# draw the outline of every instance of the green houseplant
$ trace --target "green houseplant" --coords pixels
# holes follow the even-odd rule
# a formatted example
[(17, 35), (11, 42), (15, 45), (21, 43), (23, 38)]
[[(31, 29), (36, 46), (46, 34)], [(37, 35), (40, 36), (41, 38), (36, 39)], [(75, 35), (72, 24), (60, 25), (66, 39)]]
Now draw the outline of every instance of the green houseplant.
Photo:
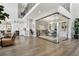
[(75, 22), (74, 23), (74, 29), (75, 35), (74, 33), (74, 38), (77, 39), (79, 38), (79, 18), (76, 18)]
[[(4, 10), (4, 6), (0, 5), (0, 20), (3, 20), (5, 21), (6, 17), (9, 18), (9, 14), (5, 13)], [(0, 22), (1, 24), (1, 21)]]

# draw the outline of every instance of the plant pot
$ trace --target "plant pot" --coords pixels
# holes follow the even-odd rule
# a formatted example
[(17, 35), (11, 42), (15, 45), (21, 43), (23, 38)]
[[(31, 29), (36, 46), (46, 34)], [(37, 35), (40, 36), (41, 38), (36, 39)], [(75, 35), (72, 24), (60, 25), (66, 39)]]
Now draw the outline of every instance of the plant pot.
[(74, 38), (77, 39), (78, 39), (78, 35), (74, 35)]

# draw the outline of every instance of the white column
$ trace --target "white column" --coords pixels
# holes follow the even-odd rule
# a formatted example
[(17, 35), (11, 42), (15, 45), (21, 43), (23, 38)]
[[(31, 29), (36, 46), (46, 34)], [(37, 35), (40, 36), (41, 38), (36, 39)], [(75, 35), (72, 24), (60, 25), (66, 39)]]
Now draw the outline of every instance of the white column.
[(68, 39), (71, 39), (71, 35), (72, 27), (72, 19), (69, 19), (68, 28)]
[(32, 28), (34, 32), (33, 36), (36, 37), (36, 21), (34, 20), (33, 19)]
[(72, 34), (71, 36), (72, 33), (71, 34), (72, 30), (73, 26), (72, 26), (74, 19), (73, 12), (72, 8), (73, 10), (72, 6), (72, 2), (70, 5), (71, 19), (68, 19), (68, 39), (71, 39), (72, 38)]
[(57, 37), (56, 40), (58, 44), (59, 41), (59, 23), (57, 21)]

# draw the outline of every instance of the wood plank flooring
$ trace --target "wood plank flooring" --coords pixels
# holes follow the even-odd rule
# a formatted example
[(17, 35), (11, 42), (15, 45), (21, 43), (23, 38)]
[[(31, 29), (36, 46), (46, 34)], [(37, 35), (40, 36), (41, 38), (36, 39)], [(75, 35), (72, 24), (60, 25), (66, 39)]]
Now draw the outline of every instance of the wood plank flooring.
[(78, 43), (79, 40), (74, 39), (72, 40), (61, 41), (59, 44), (56, 44), (52, 42), (42, 39), (43, 38), (29, 37), (19, 36), (18, 38), (17, 36), (15, 43), (17, 43), (13, 46), (11, 46), (0, 48), (0, 56), (64, 56), (75, 55), (79, 55), (78, 51), (75, 50), (79, 50), (79, 41)]

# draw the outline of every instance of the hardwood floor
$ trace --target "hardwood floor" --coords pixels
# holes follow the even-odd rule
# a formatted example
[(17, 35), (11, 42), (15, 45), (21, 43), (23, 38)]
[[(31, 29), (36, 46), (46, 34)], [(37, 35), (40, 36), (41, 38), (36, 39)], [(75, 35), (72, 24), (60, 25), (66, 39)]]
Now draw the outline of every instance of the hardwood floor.
[(56, 44), (52, 42), (39, 38), (30, 37), (26, 37), (20, 36), (21, 37), (17, 37), (16, 40), (16, 44), (13, 46), (6, 47), (0, 48), (0, 56), (64, 56), (75, 55), (79, 55), (79, 50), (78, 52), (79, 48), (79, 40), (74, 39), (72, 40), (61, 41), (59, 44)]

